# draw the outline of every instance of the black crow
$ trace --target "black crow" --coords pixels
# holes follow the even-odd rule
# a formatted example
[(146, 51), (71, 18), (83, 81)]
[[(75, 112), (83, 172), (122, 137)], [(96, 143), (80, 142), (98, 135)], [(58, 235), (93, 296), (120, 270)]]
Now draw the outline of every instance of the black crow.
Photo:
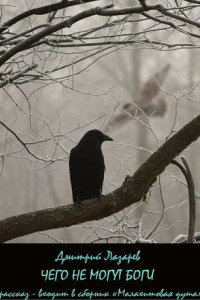
[(103, 184), (105, 167), (103, 154), (101, 148), (102, 143), (105, 141), (112, 141), (112, 139), (98, 130), (91, 130), (86, 133), (75, 147), (71, 151), (69, 161), (70, 177), (72, 189), (73, 202), (79, 203), (85, 200), (97, 197), (100, 199), (102, 191), (102, 186)]

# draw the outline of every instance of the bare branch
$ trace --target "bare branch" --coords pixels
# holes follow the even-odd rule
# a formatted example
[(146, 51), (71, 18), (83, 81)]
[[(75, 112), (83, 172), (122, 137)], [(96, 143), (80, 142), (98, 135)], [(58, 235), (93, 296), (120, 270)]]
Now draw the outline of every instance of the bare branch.
[[(178, 243), (182, 244), (183, 243), (187, 243), (188, 241), (188, 236), (183, 234), (181, 234), (177, 236), (172, 242), (173, 243)], [(199, 244), (200, 240), (200, 232), (196, 232), (198, 233), (195, 233), (194, 237), (196, 242), (198, 242)]]
[(146, 0), (138, 0), (143, 8), (146, 9), (147, 7)]
[(23, 41), (8, 51), (0, 57), (0, 66), (1, 66), (9, 59), (17, 53), (25, 50), (35, 43), (36, 42), (45, 37), (53, 33), (66, 27), (70, 27), (75, 23), (83, 19), (96, 15), (104, 15), (103, 13), (109, 6), (109, 8), (114, 6), (113, 5), (109, 5), (102, 8), (97, 7), (77, 14), (68, 19), (61, 22), (55, 25), (50, 26)]
[(30, 155), (34, 157), (35, 159), (40, 160), (44, 162), (48, 162), (49, 164), (49, 162), (53, 163), (55, 161), (51, 160), (45, 159), (36, 155), (28, 148), (27, 144), (23, 141), (22, 140), (15, 132), (4, 123), (1, 121), (0, 120), (0, 124), (10, 132), (11, 132), (14, 136), (20, 143)]
[(67, 227), (88, 221), (97, 220), (111, 215), (118, 212), (136, 202), (140, 201), (148, 191), (157, 176), (163, 172), (167, 165), (171, 163), (172, 159), (185, 149), (188, 145), (195, 141), (200, 135), (200, 114), (197, 117), (187, 124), (162, 145), (154, 154), (150, 156), (144, 164), (135, 172), (133, 176), (128, 176), (120, 188), (111, 193), (106, 195), (101, 202), (97, 201), (94, 199), (85, 201), (79, 206), (73, 204), (66, 206), (46, 209), (8, 218), (4, 220), (0, 221), (0, 242), (4, 242), (14, 238), (35, 232), (63, 227)]
[(50, 13), (67, 7), (83, 4), (90, 2), (98, 1), (100, 0), (74, 0), (70, 1), (66, 0), (53, 4), (44, 6), (32, 9), (31, 9), (20, 14), (15, 17), (4, 23), (0, 26), (0, 34), (11, 26), (24, 19), (33, 15), (42, 15)]
[(1, 83), (0, 84), (0, 88), (1, 88), (8, 84), (9, 83), (11, 83), (17, 79), (24, 76), (24, 74), (29, 72), (30, 71), (34, 69), (38, 66), (38, 64), (34, 64), (30, 66), (23, 70), (22, 70), (18, 73), (14, 75), (9, 77)]
[(185, 166), (186, 171), (187, 175), (186, 179), (187, 181), (188, 186), (189, 202), (189, 224), (188, 239), (188, 243), (192, 243), (194, 242), (195, 226), (196, 216), (196, 212), (195, 193), (195, 188), (194, 183), (190, 169), (188, 164), (185, 158), (183, 157), (181, 157), (182, 160)]
[(182, 162), (183, 161), (185, 168), (178, 162), (176, 160), (172, 160), (172, 162), (171, 163), (179, 167), (182, 172), (184, 175), (187, 182), (188, 187), (189, 205), (189, 220), (188, 239), (188, 243), (193, 243), (194, 241), (195, 228), (196, 212), (195, 193), (195, 188), (194, 183), (190, 169), (188, 164), (185, 158), (183, 157), (181, 157)]

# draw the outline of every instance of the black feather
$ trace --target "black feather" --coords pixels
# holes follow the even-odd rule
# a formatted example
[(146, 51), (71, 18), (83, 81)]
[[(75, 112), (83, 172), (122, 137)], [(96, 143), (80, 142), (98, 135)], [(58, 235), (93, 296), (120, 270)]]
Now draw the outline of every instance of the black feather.
[(102, 143), (105, 141), (112, 141), (112, 139), (104, 134), (98, 130), (91, 130), (86, 133), (79, 142), (76, 147), (71, 150), (69, 161), (70, 175), (71, 184), (72, 188), (73, 202), (79, 203), (87, 199), (98, 197), (100, 198), (102, 193), (102, 186), (103, 184), (105, 167), (103, 154), (101, 148)]

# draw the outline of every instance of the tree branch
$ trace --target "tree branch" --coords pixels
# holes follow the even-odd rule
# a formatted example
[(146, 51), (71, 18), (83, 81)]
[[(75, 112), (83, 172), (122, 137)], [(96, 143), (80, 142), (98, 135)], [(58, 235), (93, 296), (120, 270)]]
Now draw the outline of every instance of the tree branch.
[(103, 8), (95, 7), (97, 8), (90, 9), (77, 14), (57, 24), (51, 26), (51, 25), (43, 30), (28, 38), (15, 46), (0, 57), (0, 66), (1, 66), (9, 59), (16, 54), (29, 48), (42, 38), (43, 38), (57, 31), (67, 27), (69, 28), (70, 27), (75, 23), (83, 19), (96, 15), (101, 15), (101, 11), (105, 10), (109, 7), (111, 7), (114, 5), (110, 5)]
[(9, 131), (19, 142), (31, 156), (33, 156), (36, 160), (40, 160), (44, 162), (52, 163), (55, 161), (50, 159), (45, 159), (41, 157), (36, 155), (31, 151), (27, 145), (27, 144), (31, 144), (30, 143), (26, 143), (23, 141), (22, 140), (12, 129), (7, 126), (4, 122), (0, 121), (0, 125), (1, 125)]
[(172, 160), (190, 144), (196, 140), (200, 135), (200, 115), (199, 115), (187, 124), (159, 148), (154, 154), (149, 157), (143, 165), (135, 172), (133, 176), (127, 176), (122, 186), (113, 192), (106, 195), (101, 202), (94, 199), (84, 201), (81, 205), (72, 204), (65, 206), (45, 209), (8, 218), (4, 220), (0, 221), (0, 242), (4, 242), (20, 236), (26, 235), (34, 232), (70, 226), (88, 221), (98, 220), (118, 212), (136, 202), (140, 201), (148, 191), (149, 188), (155, 180), (156, 177), (163, 172), (163, 171)]
[(145, 9), (147, 8), (147, 5), (145, 1), (147, 0), (138, 0), (142, 7)]
[[(79, 22), (79, 21), (90, 17), (95, 15), (106, 16), (114, 16), (131, 14), (138, 13), (142, 13), (146, 11), (158, 11), (164, 14), (176, 18), (183, 18), (172, 14), (173, 13), (168, 13), (167, 9), (160, 5), (151, 5), (145, 7), (141, 6), (128, 7), (120, 9), (113, 9), (113, 4), (103, 7), (96, 7), (79, 13), (57, 24), (50, 26), (21, 42), (5, 53), (0, 57), (0, 67), (8, 60), (17, 53), (25, 50), (28, 48), (33, 47), (36, 42), (45, 37), (64, 28), (71, 27), (75, 23)], [(200, 23), (192, 21), (190, 23), (187, 18), (187, 23), (192, 24), (200, 28)]]
[[(103, 16), (107, 16), (109, 17), (114, 16), (136, 14), (143, 14), (149, 19), (151, 19), (159, 23), (165, 24), (180, 31), (185, 34), (198, 38), (199, 38), (199, 34), (181, 30), (181, 27), (167, 20), (159, 20), (159, 16), (155, 17), (144, 13), (150, 11), (155, 11), (159, 12), (164, 16), (170, 17), (173, 21), (177, 20), (185, 23), (181, 26), (190, 24), (200, 29), (200, 22), (193, 20), (182, 15), (176, 14), (176, 12), (170, 12), (170, 9), (166, 8), (159, 4), (153, 5), (149, 5), (143, 0), (139, 0), (141, 5), (114, 9), (112, 4), (104, 7), (97, 7), (86, 10), (66, 19), (65, 20), (54, 25), (49, 24), (48, 28), (42, 30), (34, 35), (27, 38), (20, 42), (12, 48), (4, 53), (4, 49), (0, 58), (0, 66), (1, 66), (12, 57), (16, 54), (20, 52), (36, 46), (40, 40), (64, 28), (67, 28), (71, 26), (75, 23), (95, 15)], [(0, 34), (7, 28), (19, 21), (31, 15), (40, 15), (48, 13), (54, 12), (62, 8), (89, 2), (98, 1), (96, 0), (73, 0), (71, 1), (65, 0), (54, 4), (32, 9), (23, 13), (4, 23), (0, 28)], [(2, 37), (3, 40), (2, 43), (5, 44), (6, 40)], [(151, 41), (151, 45), (156, 44), (156, 42)], [(85, 44), (91, 46), (95, 44)], [(117, 41), (111, 41), (113, 44)], [(15, 39), (15, 37), (12, 37), (11, 40)], [(116, 43), (120, 44), (121, 40)], [(161, 43), (163, 48), (164, 43)], [(145, 42), (149, 42), (148, 40)]]
[[(0, 88), (1, 88), (8, 84), (9, 83), (11, 83), (17, 79), (21, 77), (24, 77), (25, 73), (27, 73), (32, 70), (36, 68), (37, 68), (38, 64), (34, 64), (30, 66), (25, 69), (22, 70), (18, 73), (5, 79), (4, 81), (0, 83)], [(1, 121), (0, 123), (1, 125)]]
[(161, 5), (157, 5), (158, 7), (158, 11), (162, 13), (162, 14), (172, 18), (183, 22), (187, 24), (190, 24), (198, 28), (200, 28), (200, 23), (196, 21), (194, 21), (188, 18), (186, 18), (182, 16), (169, 12), (165, 7)]
[(61, 2), (32, 9), (29, 10), (22, 13), (7, 21), (0, 26), (0, 34), (10, 27), (11, 26), (24, 19), (33, 15), (42, 15), (56, 11), (67, 7), (83, 4), (90, 2), (98, 1), (100, 0), (75, 0), (71, 1), (65, 0), (64, 1), (62, 0)]
[(189, 220), (188, 239), (188, 243), (193, 243), (194, 241), (195, 230), (196, 212), (195, 193), (195, 188), (194, 183), (190, 169), (188, 164), (185, 158), (183, 157), (181, 157), (182, 162), (183, 161), (185, 168), (178, 162), (174, 160), (173, 159), (171, 163), (179, 167), (182, 172), (184, 175), (187, 182), (188, 189), (189, 203)]
[(195, 227), (196, 215), (196, 211), (195, 194), (195, 190), (194, 183), (190, 169), (188, 164), (184, 157), (181, 157), (182, 160), (184, 164), (187, 176), (186, 178), (188, 187), (189, 201), (189, 222), (188, 239), (188, 243), (193, 243), (194, 241)]

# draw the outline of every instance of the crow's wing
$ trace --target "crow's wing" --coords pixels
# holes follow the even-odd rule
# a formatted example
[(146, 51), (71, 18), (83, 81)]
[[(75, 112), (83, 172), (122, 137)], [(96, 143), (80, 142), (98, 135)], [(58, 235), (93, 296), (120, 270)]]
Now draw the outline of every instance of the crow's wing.
[(70, 176), (71, 184), (72, 188), (73, 202), (80, 202), (86, 199), (90, 199), (91, 198), (100, 196), (102, 192), (102, 188), (104, 176), (105, 167), (103, 155), (100, 147), (92, 149), (86, 145), (83, 147), (78, 145), (72, 149), (70, 155), (69, 162)]
[(69, 162), (70, 178), (72, 190), (73, 202), (77, 202), (78, 200), (78, 191), (77, 174), (77, 160), (75, 148), (73, 148), (70, 153)]

